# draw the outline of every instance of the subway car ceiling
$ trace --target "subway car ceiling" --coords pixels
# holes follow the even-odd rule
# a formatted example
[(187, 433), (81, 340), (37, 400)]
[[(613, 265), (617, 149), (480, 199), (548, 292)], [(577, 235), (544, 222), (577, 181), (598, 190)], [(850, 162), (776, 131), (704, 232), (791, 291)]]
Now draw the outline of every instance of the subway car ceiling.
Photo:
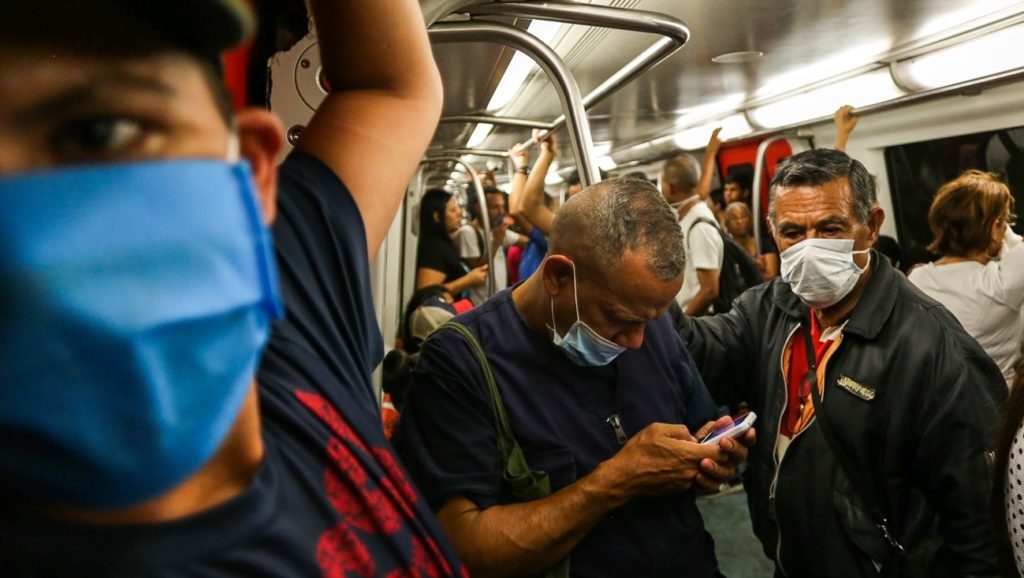
[[(782, 140), (767, 150), (764, 172), (770, 175), (778, 158), (810, 146), (832, 146), (836, 135), (830, 116), (841, 104), (852, 104), (862, 117), (846, 149), (878, 176), (879, 201), (888, 216), (881, 230), (921, 254), (929, 236), (925, 224), (930, 183), (915, 183), (888, 166), (899, 146), (976, 135), (993, 141), (993, 133), (1024, 124), (1024, 1), (992, 0), (603, 0), (588, 2), (486, 2), (479, 0), (421, 0), (445, 88), (443, 117), (424, 162), (373, 268), (374, 299), (384, 335), (396, 335), (404, 301), (412, 294), (417, 240), (415, 221), (419, 195), (428, 187), (441, 186), (473, 193), (463, 165), (494, 168), (500, 187), (507, 178), (505, 153), (512, 143), (528, 141), (532, 126), (550, 127), (568, 110), (546, 71), (508, 44), (531, 45), (533, 52), (547, 54), (546, 68), (561, 67), (576, 88), (576, 98), (594, 103), (573, 125), (559, 130), (560, 168), (548, 176), (552, 193), (577, 165), (576, 148), (583, 147), (592, 161), (616, 175), (639, 169), (655, 177), (663, 159), (682, 151), (702, 151), (714, 127), (722, 125), (725, 142), (718, 156), (718, 171), (738, 162), (753, 162), (759, 146), (771, 137)], [(282, 117), (292, 143), (324, 95), (315, 37), (311, 34), (269, 61), (269, 105)], [(902, 203), (891, 192), (915, 187), (923, 189)], [(400, 126), (388, 137), (401, 138)], [(595, 26), (595, 19), (616, 25)]]
[[(600, 101), (587, 112), (594, 160), (608, 171), (669, 155), (674, 150), (701, 150), (714, 126), (722, 126), (726, 141), (755, 137), (796, 126), (812, 125), (827, 118), (844, 102), (863, 110), (885, 103), (900, 103), (964, 84), (966, 93), (1000, 82), (1018, 81), (1024, 58), (1024, 2), (1003, 0), (750, 0), (723, 2), (716, 0), (601, 0), (582, 4), (584, 13), (601, 7), (658, 13), (685, 23), (690, 35), (679, 49), (651, 69)], [(484, 31), (467, 41), (434, 38), (434, 51), (446, 86), (444, 116), (427, 156), (446, 156), (472, 149), (500, 154), (513, 143), (529, 139), (529, 126), (466, 121), (491, 116), (545, 126), (563, 114), (563, 105), (549, 77), (531, 59)], [(660, 39), (656, 34), (504, 15), (521, 13), (515, 6), (570, 4), (566, 3), (487, 3), (471, 0), (422, 0), (424, 12), (436, 29), (494, 25), (521, 29), (554, 49), (585, 97)], [(318, 102), (318, 66), (295, 67), (295, 84), (306, 110), (287, 111), (297, 126)], [(560, 142), (563, 175), (574, 163), (573, 146), (563, 129)], [(300, 62), (315, 54), (309, 39), (289, 52)], [(448, 175), (453, 165), (437, 166), (431, 180)], [(467, 159), (479, 165), (499, 157), (487, 155)], [(991, 81), (974, 86), (970, 83), (987, 77)]]

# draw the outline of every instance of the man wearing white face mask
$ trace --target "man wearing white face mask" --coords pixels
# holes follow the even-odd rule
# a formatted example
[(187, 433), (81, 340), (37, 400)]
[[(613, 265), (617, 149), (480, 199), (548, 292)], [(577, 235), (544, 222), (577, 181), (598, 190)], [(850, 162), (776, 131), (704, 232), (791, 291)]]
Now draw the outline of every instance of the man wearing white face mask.
[[(669, 207), (652, 184), (634, 179), (611, 179), (580, 192), (567, 202), (554, 221), (548, 257), (530, 278), (457, 319), (480, 343), (508, 419), (493, 406), (483, 367), (464, 334), (442, 328), (425, 343), (395, 441), (400, 455), (472, 574), (492, 576), (621, 576), (717, 576), (713, 545), (695, 508), (693, 484), (716, 489), (744, 457), (753, 435), (702, 446), (695, 440), (716, 425), (714, 405), (665, 312), (681, 286), (685, 258), (679, 228)], [(538, 486), (547, 488), (526, 495), (519, 488), (520, 477), (503, 454), (508, 441), (498, 426), (506, 421)]]
[(679, 330), (718, 403), (748, 402), (760, 418), (761, 442), (753, 449), (745, 480), (755, 532), (776, 564), (777, 576), (847, 577), (852, 576), (997, 576), (986, 509), (988, 490), (984, 453), (992, 446), (991, 429), (1006, 391), (997, 368), (945, 309), (916, 289), (871, 248), (885, 215), (875, 202), (874, 181), (862, 164), (837, 150), (819, 149), (797, 154), (780, 167), (772, 181), (769, 218), (781, 255), (781, 278), (743, 293), (730, 313), (712, 318), (682, 318)]

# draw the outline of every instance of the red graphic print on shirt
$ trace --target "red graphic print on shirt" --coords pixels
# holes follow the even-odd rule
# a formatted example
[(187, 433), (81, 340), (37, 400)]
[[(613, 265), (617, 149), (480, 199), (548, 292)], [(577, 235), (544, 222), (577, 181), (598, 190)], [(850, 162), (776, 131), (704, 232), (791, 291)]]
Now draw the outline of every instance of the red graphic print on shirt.
[[(452, 575), (452, 568), (438, 544), (423, 531), (415, 512), (418, 496), (389, 449), (367, 445), (353, 430), (337, 410), (322, 396), (309, 392), (295, 391), (299, 401), (326, 424), (335, 437), (329, 439), (326, 448), (328, 459), (324, 477), (325, 491), (328, 499), (340, 516), (340, 521), (321, 536), (317, 546), (317, 559), (325, 578), (371, 577), (380, 575), (367, 541), (378, 544), (383, 536), (392, 536), (387, 548), (393, 553), (396, 548), (405, 554), (406, 568), (390, 570), (386, 578), (440, 578)], [(461, 576), (468, 578), (468, 572), (461, 567)], [(407, 528), (408, 538), (398, 535)], [(371, 480), (372, 472), (384, 472)]]

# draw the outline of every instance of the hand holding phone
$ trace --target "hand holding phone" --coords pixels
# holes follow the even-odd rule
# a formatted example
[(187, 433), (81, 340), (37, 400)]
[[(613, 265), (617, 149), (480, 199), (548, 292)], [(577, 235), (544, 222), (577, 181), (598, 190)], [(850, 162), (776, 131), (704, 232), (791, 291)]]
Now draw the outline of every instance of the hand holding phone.
[(754, 412), (750, 412), (734, 419), (731, 424), (713, 431), (703, 438), (699, 444), (706, 444), (717, 443), (725, 438), (733, 438), (741, 435), (751, 428), (757, 417)]

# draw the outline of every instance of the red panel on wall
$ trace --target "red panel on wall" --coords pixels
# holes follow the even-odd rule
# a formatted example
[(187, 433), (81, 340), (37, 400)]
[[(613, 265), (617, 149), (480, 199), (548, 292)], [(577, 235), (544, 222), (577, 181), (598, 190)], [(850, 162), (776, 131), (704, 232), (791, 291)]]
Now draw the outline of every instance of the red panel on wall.
[[(728, 168), (734, 165), (746, 163), (754, 165), (759, 142), (750, 142), (721, 148), (717, 158), (719, 174), (723, 176), (727, 174)], [(775, 169), (779, 161), (793, 154), (792, 148), (787, 140), (781, 140), (770, 145), (766, 153), (765, 162), (765, 172), (762, 177), (761, 192), (761, 205), (763, 214), (767, 212), (768, 200), (768, 184), (774, 175)]]
[(232, 97), (232, 101), (236, 110), (243, 108), (246, 102), (247, 68), (250, 52), (250, 43), (245, 44), (225, 53), (223, 58), (225, 82)]

